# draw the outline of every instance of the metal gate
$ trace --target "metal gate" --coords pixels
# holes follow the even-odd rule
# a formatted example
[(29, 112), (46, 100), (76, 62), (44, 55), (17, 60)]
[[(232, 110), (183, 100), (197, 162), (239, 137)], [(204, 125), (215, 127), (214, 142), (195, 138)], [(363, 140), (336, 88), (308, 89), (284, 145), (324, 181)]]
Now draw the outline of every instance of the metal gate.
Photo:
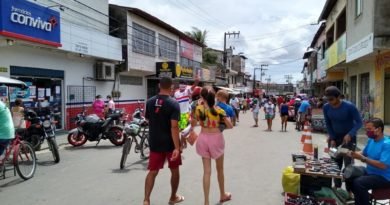
[(85, 111), (88, 113), (92, 112), (91, 107), (92, 103), (94, 100), (96, 96), (96, 87), (94, 86), (67, 86), (67, 98), (66, 115), (67, 129), (68, 129), (74, 128), (74, 124), (75, 123), (71, 122), (71, 119), (76, 117), (80, 112), (82, 112), (84, 107), (85, 107)]

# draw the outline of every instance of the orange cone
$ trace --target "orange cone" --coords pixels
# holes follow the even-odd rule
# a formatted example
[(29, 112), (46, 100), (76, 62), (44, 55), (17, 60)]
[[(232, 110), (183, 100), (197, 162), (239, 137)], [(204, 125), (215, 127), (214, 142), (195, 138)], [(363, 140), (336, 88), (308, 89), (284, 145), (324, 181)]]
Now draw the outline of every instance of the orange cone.
[(303, 144), (307, 134), (309, 133), (309, 123), (307, 122), (305, 122), (304, 129), (302, 133), (301, 139), (301, 143)]
[(303, 152), (306, 154), (313, 155), (314, 150), (313, 148), (312, 137), (311, 132), (309, 127), (308, 130), (306, 133), (305, 140), (304, 138)]

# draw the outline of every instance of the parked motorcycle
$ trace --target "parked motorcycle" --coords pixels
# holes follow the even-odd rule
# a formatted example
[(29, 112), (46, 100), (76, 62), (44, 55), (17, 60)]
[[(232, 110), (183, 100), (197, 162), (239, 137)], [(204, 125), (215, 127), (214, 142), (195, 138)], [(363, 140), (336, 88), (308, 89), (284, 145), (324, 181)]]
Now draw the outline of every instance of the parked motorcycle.
[(100, 119), (97, 115), (94, 114), (86, 116), (83, 112), (77, 115), (75, 121), (77, 128), (71, 130), (68, 135), (68, 142), (75, 147), (81, 146), (85, 144), (87, 140), (90, 141), (97, 141), (97, 146), (101, 139), (109, 139), (111, 143), (117, 146), (123, 145), (125, 141), (123, 133), (123, 127), (117, 125), (113, 122), (120, 120), (124, 113), (120, 110), (116, 110), (111, 114), (109, 114), (105, 120)]
[(23, 140), (24, 140), (32, 144), (33, 148), (37, 151), (41, 149), (41, 146), (46, 138), (48, 145), (49, 149), (52, 153), (55, 164), (60, 161), (59, 149), (56, 141), (56, 137), (55, 133), (56, 125), (58, 122), (54, 120), (56, 115), (47, 110), (39, 111), (39, 114), (32, 110), (27, 110), (25, 113), (25, 120), (30, 121), (30, 126), (26, 129), (18, 129), (18, 133), (22, 136)]

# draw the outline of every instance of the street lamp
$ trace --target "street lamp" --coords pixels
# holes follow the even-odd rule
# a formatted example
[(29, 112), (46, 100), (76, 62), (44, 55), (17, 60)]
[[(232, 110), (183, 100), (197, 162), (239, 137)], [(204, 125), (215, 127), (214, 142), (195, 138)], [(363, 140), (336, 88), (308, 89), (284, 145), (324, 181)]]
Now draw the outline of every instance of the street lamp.
[(82, 105), (83, 109), (83, 112), (85, 112), (85, 81), (91, 81), (95, 79), (91, 77), (83, 77), (82, 80), (82, 92), (83, 106)]
[(262, 64), (260, 69), (261, 71), (260, 81), (262, 84), (262, 76), (266, 74), (263, 73), (263, 70), (269, 70), (265, 68), (262, 67), (268, 67), (268, 64)]
[(261, 72), (260, 79), (262, 80), (260, 80), (262, 83), (263, 70), (268, 70), (262, 67), (266, 67), (269, 65), (267, 64), (263, 64), (259, 67), (261, 68), (254, 68), (253, 81), (253, 95), (255, 95), (255, 91), (256, 87), (255, 82), (256, 84), (256, 79), (255, 74), (256, 70), (260, 70)]

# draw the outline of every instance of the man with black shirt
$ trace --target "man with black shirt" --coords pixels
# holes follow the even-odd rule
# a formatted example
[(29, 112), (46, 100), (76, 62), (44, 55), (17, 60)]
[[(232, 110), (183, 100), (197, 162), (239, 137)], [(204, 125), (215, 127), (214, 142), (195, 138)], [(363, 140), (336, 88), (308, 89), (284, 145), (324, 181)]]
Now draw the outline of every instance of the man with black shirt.
[(179, 171), (179, 167), (182, 163), (180, 153), (180, 149), (179, 128), (178, 123), (180, 116), (180, 107), (177, 101), (170, 97), (172, 89), (172, 79), (164, 77), (160, 81), (159, 87), (161, 92), (157, 95), (149, 99), (146, 104), (146, 111), (145, 116), (149, 122), (149, 136), (150, 150), (151, 150), (148, 167), (149, 171), (145, 181), (145, 192), (144, 205), (150, 205), (150, 196), (154, 185), (155, 179), (160, 169), (162, 169), (166, 160), (168, 161), (168, 165), (171, 171), (171, 190), (172, 188), (171, 196), (169, 200), (169, 204), (175, 204), (184, 201), (184, 197), (177, 195), (180, 177)]

